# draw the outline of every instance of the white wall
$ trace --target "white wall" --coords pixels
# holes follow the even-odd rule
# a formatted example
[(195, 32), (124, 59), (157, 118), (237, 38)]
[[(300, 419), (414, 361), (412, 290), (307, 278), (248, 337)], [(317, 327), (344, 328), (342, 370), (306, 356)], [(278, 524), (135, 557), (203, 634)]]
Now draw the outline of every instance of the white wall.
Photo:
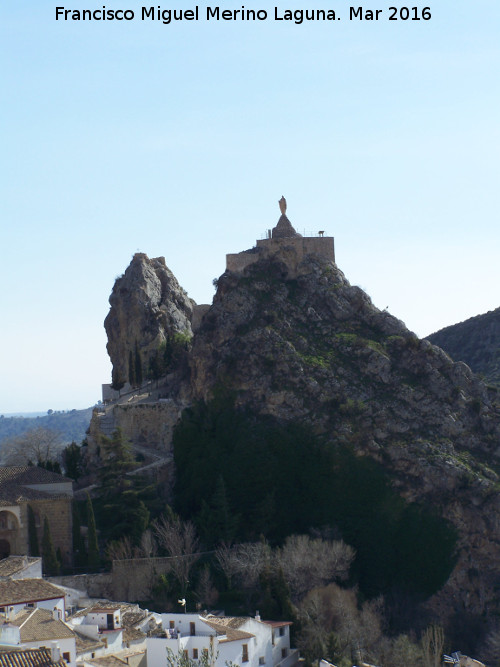
[(70, 667), (76, 667), (76, 654), (75, 637), (71, 638), (67, 638), (54, 640), (44, 640), (22, 643), (20, 646), (24, 648), (38, 648), (43, 647), (51, 649), (51, 645), (55, 644), (59, 647), (61, 658), (65, 652), (70, 654), (70, 662), (68, 663)]

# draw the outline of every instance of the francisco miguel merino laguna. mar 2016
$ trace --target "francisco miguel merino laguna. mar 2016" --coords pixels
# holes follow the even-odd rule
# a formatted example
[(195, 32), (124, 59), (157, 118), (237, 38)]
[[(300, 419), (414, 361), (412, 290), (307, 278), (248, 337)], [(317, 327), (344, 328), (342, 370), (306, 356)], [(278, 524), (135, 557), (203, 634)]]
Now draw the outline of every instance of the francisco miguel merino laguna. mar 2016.
[[(218, 6), (212, 7), (203, 7), (204, 13), (197, 5), (190, 9), (164, 9), (160, 6), (141, 7), (140, 16), (142, 21), (148, 20), (160, 22), (167, 25), (177, 21), (197, 21), (204, 18), (208, 21), (263, 21), (269, 18), (268, 10), (262, 9), (246, 9), (244, 5), (239, 9), (222, 9)], [(388, 7), (387, 11), (382, 9), (366, 9), (361, 6), (356, 7), (352, 6), (348, 8), (348, 20), (378, 21), (381, 17), (390, 20), (412, 21), (429, 20), (431, 16), (430, 7)], [(136, 12), (131, 9), (107, 9), (104, 5), (98, 9), (68, 9), (64, 7), (56, 7), (56, 20), (71, 21), (105, 21), (122, 20), (130, 21), (136, 19)], [(270, 17), (276, 21), (292, 21), (298, 25), (306, 21), (335, 21), (341, 18), (334, 9), (297, 9), (293, 10), (274, 7), (274, 14)]]

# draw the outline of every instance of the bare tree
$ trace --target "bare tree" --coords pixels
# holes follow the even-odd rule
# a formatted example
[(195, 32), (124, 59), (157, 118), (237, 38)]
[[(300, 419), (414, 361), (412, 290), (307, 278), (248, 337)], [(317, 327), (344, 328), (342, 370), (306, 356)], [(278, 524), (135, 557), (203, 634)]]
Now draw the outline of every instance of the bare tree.
[(169, 517), (162, 516), (153, 523), (153, 529), (159, 544), (167, 553), (171, 558), (171, 570), (178, 582), (183, 595), (185, 595), (189, 581), (189, 574), (194, 563), (200, 557), (196, 552), (198, 548), (198, 539), (195, 528), (192, 522), (188, 521), (183, 521), (177, 516), (173, 515)]
[(229, 589), (232, 588), (233, 579), (240, 571), (240, 564), (237, 558), (234, 557), (234, 547), (224, 542), (215, 549), (215, 557), (219, 567), (225, 575)]
[(271, 567), (273, 562), (273, 557), (272, 550), (266, 542), (258, 542), (256, 543), (245, 543), (231, 547), (224, 543), (219, 546), (216, 551), (216, 558), (220, 568), (224, 573), (230, 586), (235, 579), (241, 588), (248, 589), (254, 588), (258, 585), (260, 575), (265, 567)]
[(219, 597), (219, 594), (213, 583), (209, 567), (205, 566), (201, 571), (196, 588), (195, 594), (200, 604), (211, 608), (217, 601)]
[(440, 667), (442, 661), (442, 657), (444, 644), (444, 632), (442, 627), (434, 625), (427, 628), (423, 635), (421, 640), (425, 667)]
[(137, 548), (133, 546), (129, 537), (125, 536), (119, 540), (115, 540), (108, 543), (106, 547), (106, 555), (111, 561), (116, 560), (129, 560), (138, 557), (137, 552)]
[(39, 426), (21, 435), (5, 440), (2, 444), (2, 464), (7, 465), (12, 465), (45, 464), (49, 461), (57, 461), (60, 459), (63, 446), (60, 433), (56, 431)]
[(312, 539), (306, 535), (295, 535), (288, 537), (282, 549), (277, 551), (277, 558), (289, 587), (294, 600), (299, 600), (309, 591), (314, 588), (325, 585), (336, 580), (342, 580), (346, 578), (355, 555), (354, 549), (342, 541), (327, 541), (320, 539)]
[(356, 663), (373, 660), (382, 635), (379, 601), (368, 603), (359, 608), (357, 601), (357, 593), (355, 589), (344, 589), (333, 583), (325, 587), (311, 590), (301, 602), (299, 608), (299, 616), (302, 622), (302, 630), (297, 644), (310, 663), (321, 657), (331, 660), (338, 661), (355, 659)]

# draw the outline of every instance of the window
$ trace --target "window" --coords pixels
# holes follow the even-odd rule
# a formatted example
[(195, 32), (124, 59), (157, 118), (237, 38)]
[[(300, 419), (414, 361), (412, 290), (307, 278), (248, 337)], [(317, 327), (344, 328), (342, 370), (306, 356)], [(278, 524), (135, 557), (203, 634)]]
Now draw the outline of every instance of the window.
[(281, 653), (282, 658), (285, 658), (287, 655), (287, 648), (282, 648)]
[(62, 656), (64, 660), (68, 663), (70, 662), (70, 653), (68, 652), (63, 652)]
[(197, 660), (198, 658), (198, 650), (197, 648), (193, 648), (193, 659)]
[(34, 608), (35, 606), (35, 604), (33, 603), (27, 603), (26, 606), (28, 608)]
[(265, 660), (264, 656), (260, 656), (259, 659), (259, 665), (263, 665), (265, 664)]
[(190, 634), (191, 636), (195, 636), (196, 634), (196, 629), (195, 624), (194, 622), (190, 622)]
[(284, 636), (285, 634), (285, 629), (284, 627), (280, 627), (279, 630), (279, 634), (280, 636)]
[(174, 629), (175, 627), (175, 621), (171, 620), (169, 622), (169, 627), (170, 629)]
[(273, 628), (272, 633), (272, 644), (274, 647), (275, 643), (275, 632)]
[(248, 654), (248, 644), (243, 644), (242, 647), (242, 662), (248, 662), (249, 659)]
[(190, 659), (189, 658), (188, 650), (186, 649), (184, 650), (183, 651), (184, 656), (186, 659)]

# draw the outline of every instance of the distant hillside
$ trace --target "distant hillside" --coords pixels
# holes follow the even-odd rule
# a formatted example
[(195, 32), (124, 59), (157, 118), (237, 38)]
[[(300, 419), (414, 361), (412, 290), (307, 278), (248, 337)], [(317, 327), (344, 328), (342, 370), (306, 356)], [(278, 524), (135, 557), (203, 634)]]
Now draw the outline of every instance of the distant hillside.
[(436, 332), (427, 337), (429, 341), (445, 350), (455, 361), (463, 361), (476, 373), (484, 377), (487, 382), (500, 387), (500, 307), (487, 313), (473, 317), (463, 322), (447, 327)]
[(33, 429), (41, 427), (61, 433), (62, 441), (67, 444), (73, 441), (79, 444), (84, 439), (86, 430), (88, 429), (92, 413), (92, 407), (87, 409), (79, 410), (74, 409), (66, 412), (56, 412), (33, 418), (0, 416), (0, 449), (4, 440), (21, 435)]

